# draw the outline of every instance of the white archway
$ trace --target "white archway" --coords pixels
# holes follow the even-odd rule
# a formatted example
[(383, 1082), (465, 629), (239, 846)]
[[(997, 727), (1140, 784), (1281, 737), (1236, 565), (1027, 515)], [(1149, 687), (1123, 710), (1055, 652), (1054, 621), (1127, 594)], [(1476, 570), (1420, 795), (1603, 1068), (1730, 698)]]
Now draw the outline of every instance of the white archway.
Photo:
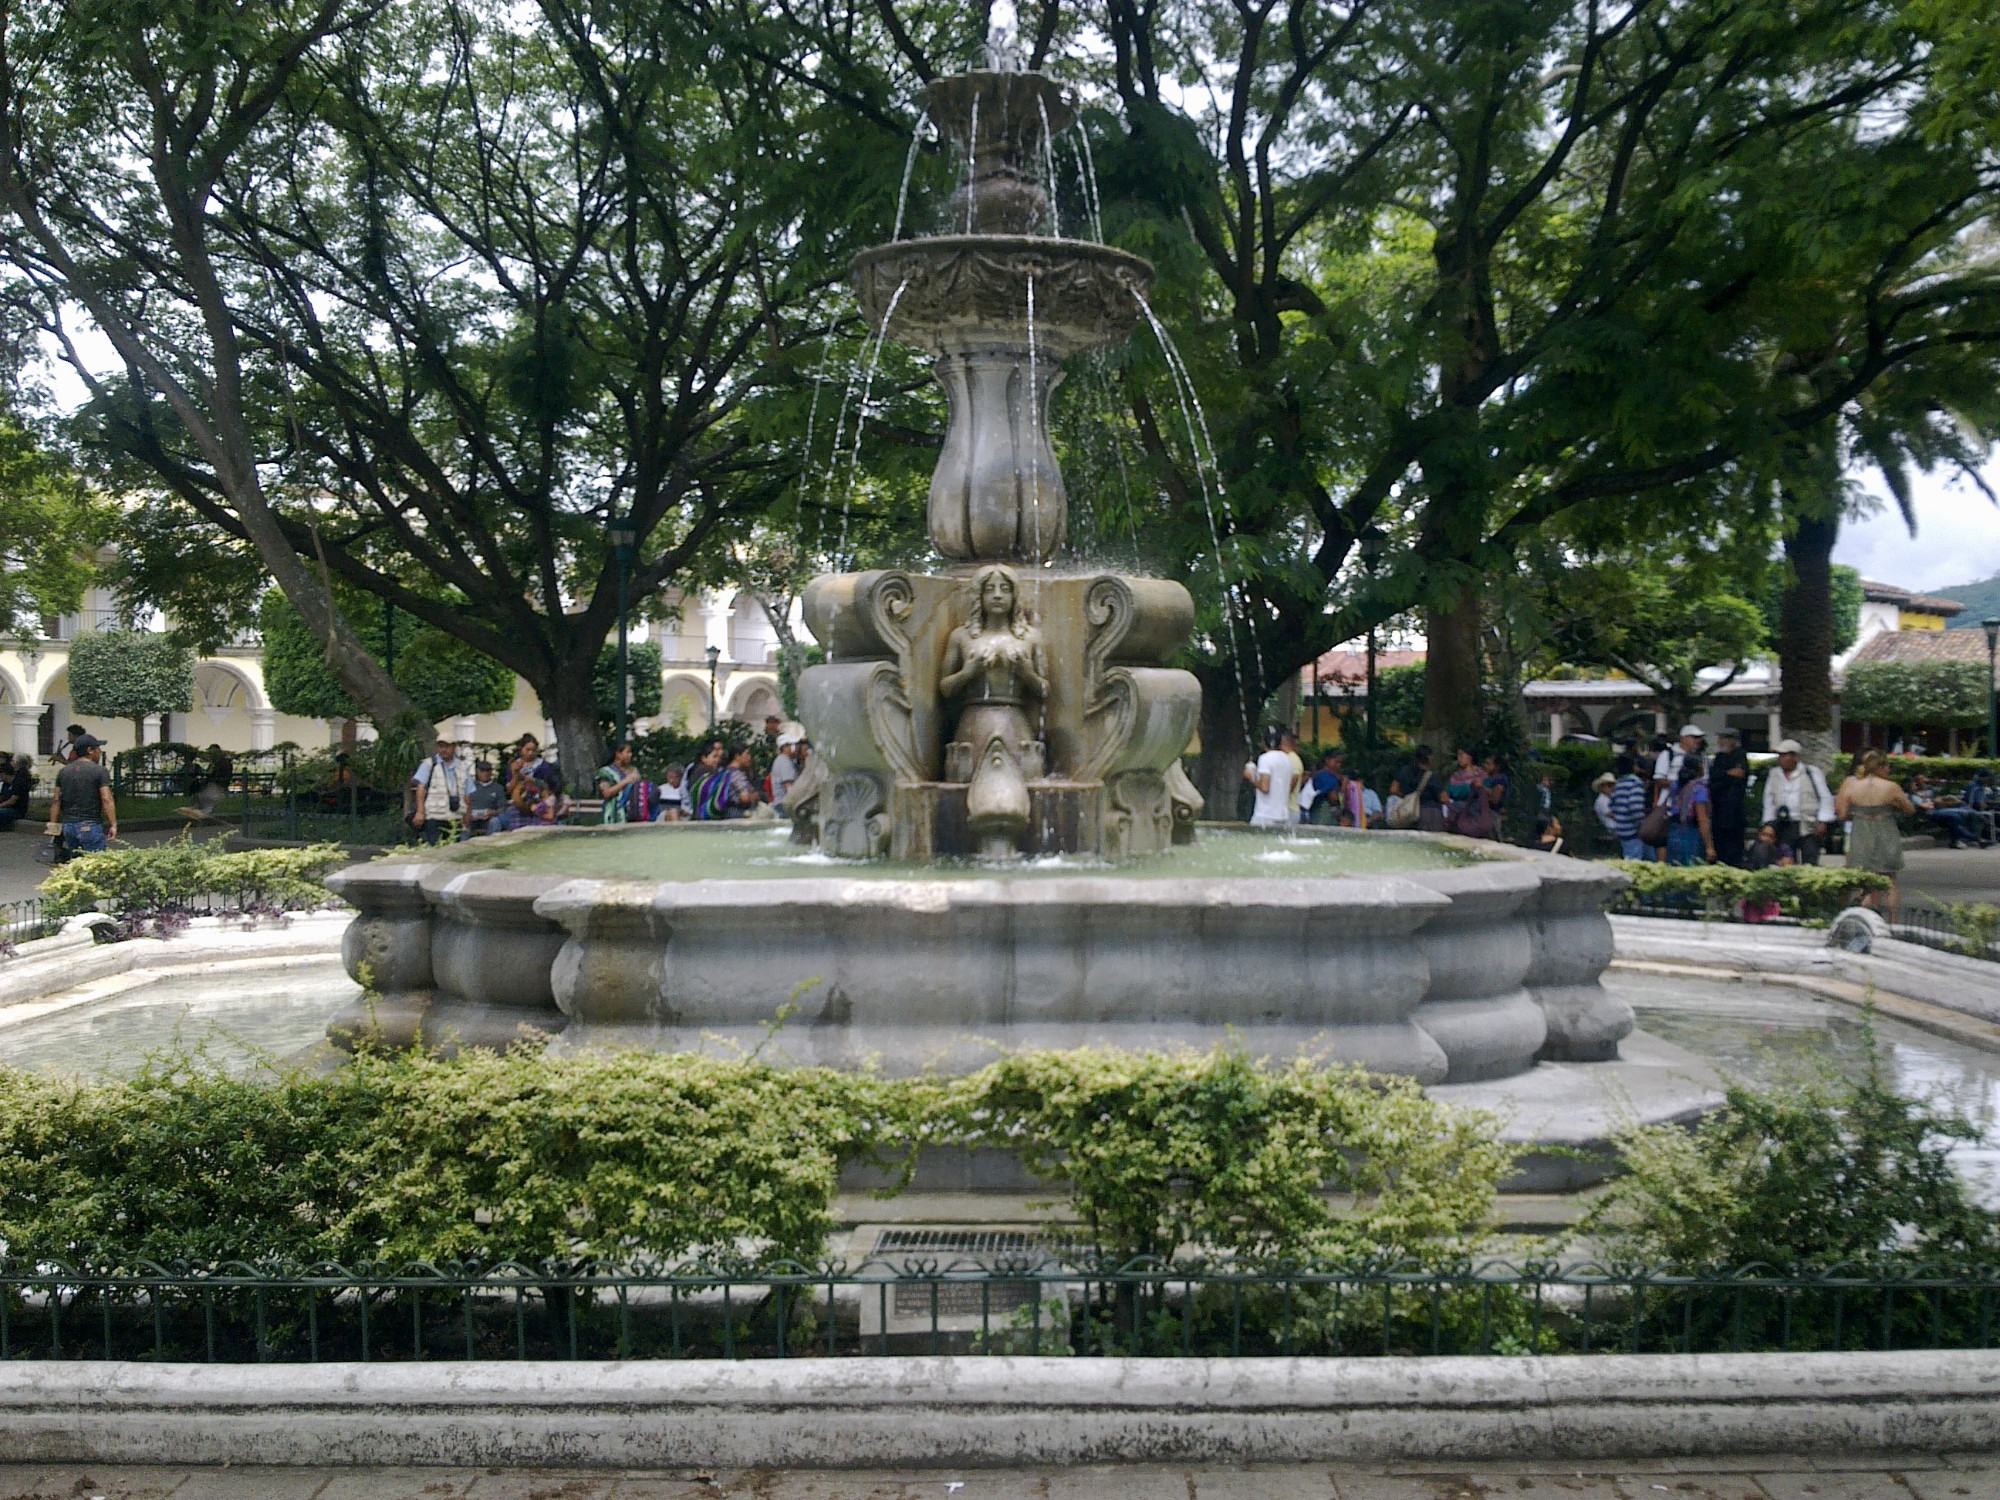
[(687, 730), (706, 728), (709, 718), (709, 695), (706, 681), (689, 674), (677, 673), (665, 677), (662, 687), (660, 723), (671, 726), (678, 719)]
[(748, 677), (733, 687), (728, 699), (728, 717), (759, 726), (767, 715), (782, 714), (781, 702), (774, 679), (761, 674)]
[(235, 688), (240, 688), (244, 696), (242, 707), (248, 710), (264, 710), (270, 707), (259, 678), (239, 664), (226, 658), (199, 658), (195, 664), (196, 687), (205, 707), (234, 707), (234, 692), (226, 691), (219, 696), (212, 695), (203, 681), (203, 673), (213, 673), (226, 679)]

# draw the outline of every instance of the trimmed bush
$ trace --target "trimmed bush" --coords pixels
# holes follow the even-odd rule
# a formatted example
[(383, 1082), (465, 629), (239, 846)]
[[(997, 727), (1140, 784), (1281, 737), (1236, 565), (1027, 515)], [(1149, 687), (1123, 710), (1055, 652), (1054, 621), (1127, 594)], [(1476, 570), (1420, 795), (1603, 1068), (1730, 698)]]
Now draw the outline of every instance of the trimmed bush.
[(1814, 866), (1788, 866), (1755, 871), (1723, 865), (1675, 866), (1646, 861), (1619, 860), (1610, 862), (1631, 876), (1633, 885), (1620, 899), (1628, 905), (1687, 905), (1718, 917), (1734, 917), (1740, 903), (1776, 901), (1784, 914), (1812, 921), (1828, 921), (1869, 893), (1890, 888), (1892, 882), (1885, 876), (1866, 871)]
[(353, 862), (340, 844), (328, 843), (298, 848), (227, 851), (218, 839), (196, 843), (185, 832), (179, 839), (148, 847), (121, 846), (74, 859), (56, 868), (38, 888), (45, 912), (55, 918), (99, 909), (122, 915), (184, 905), (203, 897), (225, 897), (240, 905), (295, 910), (327, 905), (332, 899), (321, 880), (330, 870)]
[[(1007, 1145), (1058, 1191), (1064, 1182), (1098, 1249), (1117, 1255), (1199, 1246), (1272, 1262), (1316, 1255), (1448, 1257), (1477, 1237), (1513, 1153), (1494, 1139), (1494, 1121), (1431, 1103), (1409, 1082), (1259, 1063), (1237, 1052), (1022, 1054), (959, 1080), (897, 1079), (704, 1056), (630, 1052), (551, 1058), (523, 1045), (504, 1055), (365, 1054), (331, 1076), (292, 1071), (231, 1078), (198, 1055), (162, 1056), (132, 1081), (74, 1081), (0, 1069), (0, 1240), (9, 1254), (102, 1265), (150, 1261), (426, 1261), (519, 1259), (616, 1264), (697, 1256), (809, 1259), (821, 1250), (842, 1165), (908, 1159), (918, 1144)], [(1324, 1188), (1355, 1194), (1354, 1211), (1335, 1215)]]

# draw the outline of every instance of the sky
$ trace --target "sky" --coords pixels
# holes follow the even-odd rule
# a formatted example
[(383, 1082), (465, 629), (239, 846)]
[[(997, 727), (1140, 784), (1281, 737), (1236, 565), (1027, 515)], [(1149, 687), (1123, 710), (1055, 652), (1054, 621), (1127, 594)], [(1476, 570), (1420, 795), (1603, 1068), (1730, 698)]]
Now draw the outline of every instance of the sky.
[[(1866, 579), (1912, 589), (1936, 591), (2000, 576), (2000, 509), (1966, 481), (1949, 482), (1943, 473), (1913, 476), (1917, 531), (1913, 538), (1878, 475), (1874, 470), (1855, 475), (1883, 503), (1872, 517), (1844, 522), (1833, 560), (1855, 567)], [(1983, 469), (1983, 478), (2000, 494), (2000, 455)]]

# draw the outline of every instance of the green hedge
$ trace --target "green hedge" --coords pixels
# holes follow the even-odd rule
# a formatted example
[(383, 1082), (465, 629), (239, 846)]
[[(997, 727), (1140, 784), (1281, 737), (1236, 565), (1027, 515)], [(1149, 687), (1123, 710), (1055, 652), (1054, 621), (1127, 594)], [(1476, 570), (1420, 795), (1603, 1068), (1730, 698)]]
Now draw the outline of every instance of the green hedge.
[[(1944, 782), (1950, 790), (1957, 790), (1981, 770), (2000, 776), (2000, 760), (1968, 757), (1898, 755), (1888, 757), (1888, 767), (1892, 778), (1906, 788), (1919, 773)], [(1828, 773), (1830, 785), (1836, 790), (1851, 770), (1855, 756), (1841, 753)]]
[(100, 909), (120, 915), (193, 902), (204, 897), (225, 897), (244, 905), (258, 904), (292, 910), (323, 906), (332, 900), (321, 879), (329, 870), (352, 863), (352, 856), (337, 842), (294, 848), (228, 852), (217, 838), (197, 843), (184, 833), (179, 839), (148, 847), (119, 846), (100, 853), (81, 856), (55, 868), (38, 889), (45, 913), (55, 918)]
[(1788, 866), (1755, 871), (1723, 865), (1675, 866), (1649, 862), (1620, 860), (1610, 862), (1631, 876), (1633, 884), (1620, 901), (1627, 905), (1690, 905), (1717, 916), (1733, 916), (1740, 902), (1777, 901), (1784, 914), (1808, 920), (1827, 921), (1868, 893), (1890, 889), (1890, 878), (1867, 871), (1815, 866)]
[[(1437, 1105), (1409, 1081), (1254, 1062), (1237, 1052), (1023, 1054), (961, 1080), (898, 1079), (713, 1057), (634, 1052), (552, 1058), (522, 1046), (505, 1055), (364, 1054), (336, 1073), (231, 1077), (195, 1056), (162, 1057), (131, 1081), (78, 1081), (0, 1069), (0, 1238), (10, 1253), (101, 1265), (151, 1261), (547, 1259), (611, 1263), (702, 1254), (810, 1258), (821, 1250), (841, 1166), (851, 1161), (906, 1162), (919, 1144), (1006, 1144), (1055, 1187), (1064, 1180), (1095, 1248), (1114, 1254), (1170, 1253), (1192, 1240), (1273, 1259), (1347, 1249), (1445, 1260), (1476, 1241), (1512, 1155), (1490, 1117)], [(1319, 1188), (1329, 1184), (1356, 1197), (1356, 1212), (1336, 1219)]]

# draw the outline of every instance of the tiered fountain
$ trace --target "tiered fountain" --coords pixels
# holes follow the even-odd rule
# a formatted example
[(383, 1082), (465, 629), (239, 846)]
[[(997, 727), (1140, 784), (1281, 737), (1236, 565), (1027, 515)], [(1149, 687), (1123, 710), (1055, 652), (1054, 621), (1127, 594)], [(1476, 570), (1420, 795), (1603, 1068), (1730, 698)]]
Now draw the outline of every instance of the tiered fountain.
[(1632, 1013), (1597, 984), (1612, 948), (1601, 902), (1623, 877), (1579, 862), (1437, 836), (1304, 830), (1292, 838), (1196, 827), (1199, 799), (1179, 767), (1199, 716), (1198, 682), (1171, 664), (1192, 630), (1192, 599), (1179, 582), (1060, 570), (1067, 505), (1045, 418), (1065, 357), (1126, 338), (1142, 315), (1151, 266), (1113, 247), (1048, 236), (1048, 192), (1031, 167), (1074, 114), (1059, 85), (1036, 73), (988, 70), (939, 81), (928, 92), (929, 115), (967, 149), (971, 170), (949, 206), (952, 234), (898, 241), (860, 254), (852, 266), (858, 297), (878, 334), (930, 350), (951, 418), (929, 495), (929, 537), (946, 565), (934, 575), (893, 569), (820, 577), (806, 593), (806, 620), (830, 659), (803, 675), (800, 704), (819, 768), (790, 794), (804, 851), (768, 825), (688, 825), (524, 832), (354, 868), (335, 882), (359, 910), (344, 947), (348, 970), (375, 995), (333, 1030), (449, 1045), (505, 1045), (525, 1026), (588, 1043), (697, 1048), (716, 1040), (758, 1042), (788, 1004), (800, 1012), (770, 1046), (792, 1059), (909, 1070), (974, 1066), (1000, 1046), (1209, 1042), (1232, 1029), (1260, 1053), (1305, 1049), (1430, 1081), (1496, 1078), (1531, 1068), (1537, 1057), (1614, 1058)]

